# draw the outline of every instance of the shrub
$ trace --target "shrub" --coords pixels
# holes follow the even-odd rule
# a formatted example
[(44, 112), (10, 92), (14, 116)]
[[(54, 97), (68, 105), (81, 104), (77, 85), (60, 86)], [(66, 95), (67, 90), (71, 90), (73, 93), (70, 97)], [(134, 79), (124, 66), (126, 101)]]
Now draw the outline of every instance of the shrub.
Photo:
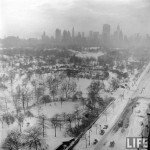
[(42, 96), (42, 97), (40, 101), (40, 103), (44, 104), (52, 102), (51, 101), (51, 99), (49, 95), (46, 95)]
[(2, 148), (5, 150), (18, 150), (22, 147), (21, 140), (21, 133), (17, 130), (13, 131), (11, 131), (7, 136), (5, 140), (2, 145)]
[(94, 120), (97, 116), (91, 113), (87, 112), (84, 114), (84, 116), (81, 121), (81, 125), (77, 125), (74, 127), (69, 126), (66, 131), (66, 133), (70, 136), (76, 137), (79, 136), (83, 131), (84, 133), (84, 131)]
[(15, 117), (9, 113), (7, 113), (3, 115), (3, 121), (4, 121), (9, 125), (14, 123), (15, 119)]
[(111, 141), (109, 146), (112, 147), (114, 147), (115, 143), (114, 141)]
[(28, 112), (25, 112), (25, 116), (30, 117), (30, 118), (35, 116), (33, 115), (34, 114), (30, 112), (30, 111), (26, 111)]
[(118, 127), (123, 127), (123, 121), (121, 121), (118, 123)]

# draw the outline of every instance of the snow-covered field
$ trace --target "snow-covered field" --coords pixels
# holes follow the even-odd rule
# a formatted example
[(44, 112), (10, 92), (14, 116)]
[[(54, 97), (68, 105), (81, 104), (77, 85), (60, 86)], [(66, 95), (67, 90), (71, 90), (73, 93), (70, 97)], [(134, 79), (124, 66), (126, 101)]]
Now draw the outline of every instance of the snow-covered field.
[(78, 52), (76, 56), (86, 58), (86, 57), (90, 57), (99, 58), (97, 57), (101, 56), (105, 54), (101, 52), (94, 53), (90, 52), (86, 53), (88, 52), (82, 53), (84, 52)]
[[(57, 114), (70, 113), (70, 114), (74, 113), (76, 107), (78, 107), (80, 110), (83, 109), (81, 102), (77, 101), (73, 102), (74, 101), (66, 101), (62, 103), (57, 101), (46, 104), (43, 104), (39, 106), (37, 105), (32, 106), (35, 102), (34, 87), (31, 83), (31, 81), (35, 80), (39, 83), (44, 83), (50, 74), (46, 74), (39, 76), (34, 74), (29, 81), (25, 80), (26, 74), (20, 77), (17, 71), (16, 76), (11, 84), (10, 80), (6, 81), (7, 90), (0, 90), (0, 95), (1, 103), (0, 107), (4, 109), (0, 110), (1, 117), (4, 113), (8, 112), (15, 115), (16, 112), (13, 101), (14, 99), (14, 95), (20, 87), (22, 88), (23, 84), (27, 84), (26, 87), (32, 94), (32, 101), (29, 103), (31, 107), (30, 110), (34, 116), (33, 118), (27, 118), (23, 121), (22, 130), (23, 131), (29, 127), (36, 126), (37, 124), (37, 115), (43, 115), (50, 119)], [(101, 115), (97, 121), (92, 127), (79, 142), (74, 149), (76, 150), (89, 149), (93, 149), (98, 145), (93, 145), (94, 140), (96, 139), (99, 141), (105, 137), (108, 133), (108, 137), (111, 130), (115, 123), (118, 119), (122, 111), (125, 107), (127, 105), (128, 101), (136, 87), (135, 85), (131, 90), (120, 88), (116, 91), (107, 93), (104, 89), (102, 93), (101, 92), (101, 97), (114, 97), (115, 101), (111, 103), (107, 110)], [(49, 124), (49, 128), (46, 129), (47, 137), (45, 138), (49, 146), (49, 150), (54, 149), (64, 141), (70, 140), (72, 138), (65, 134), (66, 125), (63, 125), (62, 128), (57, 127), (57, 135), (55, 138), (55, 131), (53, 127)], [(13, 124), (7, 125), (6, 123), (0, 124), (0, 137), (0, 143), (1, 145), (9, 132), (14, 129), (19, 128), (19, 124), (16, 120)], [(81, 78), (73, 80), (77, 83), (77, 91), (82, 91), (83, 97), (87, 97), (87, 88), (92, 83), (92, 79)], [(78, 52), (79, 57), (94, 57), (96, 58), (104, 54), (102, 52), (94, 53), (84, 53)], [(110, 72), (110, 77), (106, 80), (104, 82), (106, 89), (109, 89), (112, 78), (117, 78), (116, 74)], [(10, 67), (1, 69), (1, 74), (5, 74), (9, 75)], [(105, 128), (106, 125), (109, 128), (104, 129), (105, 133), (104, 136), (99, 133), (101, 129)], [(130, 87), (135, 83), (131, 81), (135, 78), (133, 74), (133, 78), (130, 75), (131, 82), (129, 83)], [(48, 94), (48, 89), (46, 89), (44, 94)], [(139, 80), (136, 84), (137, 86), (139, 81), (140, 88), (141, 86)], [(146, 108), (146, 102), (144, 106), (144, 108)], [(146, 84), (146, 81), (141, 82)]]
[(104, 55), (104, 53), (100, 51), (96, 52), (85, 52), (87, 51), (81, 52), (69, 49), (69, 51), (76, 54), (76, 56), (84, 58), (91, 57), (98, 58), (100, 56)]

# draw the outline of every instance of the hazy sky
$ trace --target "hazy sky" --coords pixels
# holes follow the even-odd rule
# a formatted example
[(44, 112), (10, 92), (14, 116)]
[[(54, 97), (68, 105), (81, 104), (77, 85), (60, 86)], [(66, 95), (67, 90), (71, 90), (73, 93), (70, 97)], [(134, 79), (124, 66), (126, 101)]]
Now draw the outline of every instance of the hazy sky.
[(103, 24), (107, 23), (111, 25), (111, 30), (114, 31), (119, 23), (123, 30), (127, 34), (138, 33), (136, 32), (145, 33), (150, 33), (150, 0), (0, 0), (0, 38), (9, 35), (13, 35), (23, 37), (39, 37), (44, 30), (49, 35), (53, 35), (56, 28), (65, 29), (71, 30), (74, 25), (76, 31), (83, 31), (87, 33), (90, 30), (98, 31), (101, 32)]

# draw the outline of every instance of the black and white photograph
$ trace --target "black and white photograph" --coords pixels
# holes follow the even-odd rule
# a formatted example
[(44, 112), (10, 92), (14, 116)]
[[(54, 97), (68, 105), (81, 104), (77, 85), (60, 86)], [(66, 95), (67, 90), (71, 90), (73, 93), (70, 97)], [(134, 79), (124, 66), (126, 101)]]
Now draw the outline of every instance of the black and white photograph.
[(150, 0), (0, 0), (0, 150), (150, 150)]

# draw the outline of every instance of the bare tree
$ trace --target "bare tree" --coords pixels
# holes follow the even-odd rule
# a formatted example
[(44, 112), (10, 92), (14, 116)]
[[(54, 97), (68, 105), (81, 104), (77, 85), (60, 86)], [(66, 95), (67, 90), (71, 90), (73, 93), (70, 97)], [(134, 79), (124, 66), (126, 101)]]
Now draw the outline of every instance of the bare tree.
[(46, 146), (45, 143), (44, 139), (42, 138), (42, 134), (43, 134), (41, 130), (37, 127), (31, 127), (33, 128), (29, 128), (29, 129), (25, 131), (25, 135), (24, 140), (25, 138), (25, 143), (26, 147), (30, 149), (30, 150), (33, 149), (38, 150), (40, 148), (41, 150), (43, 146), (44, 148)]
[(56, 114), (52, 119), (51, 117), (51, 121), (50, 119), (52, 127), (55, 129), (55, 138), (56, 136), (56, 131), (58, 126), (59, 128), (60, 124), (60, 120), (58, 118), (58, 114)]
[(24, 122), (25, 116), (21, 113), (20, 112), (18, 116), (17, 114), (17, 118), (18, 124), (20, 128), (20, 132), (22, 132), (23, 120)]
[(75, 107), (75, 113), (74, 111), (75, 116), (75, 120), (78, 125), (78, 127), (81, 119), (81, 117), (79, 116), (80, 114), (79, 106), (77, 104)]
[(24, 89), (21, 93), (21, 98), (22, 106), (25, 114), (25, 103), (27, 103), (27, 93)]
[(66, 114), (66, 122), (69, 122), (70, 128), (72, 127), (72, 123), (75, 119), (75, 115), (73, 114)]
[(53, 101), (54, 101), (56, 94), (57, 96), (58, 90), (59, 80), (55, 77), (49, 76), (47, 80), (47, 85), (49, 90), (49, 94), (53, 97)]
[(38, 120), (38, 124), (39, 128), (43, 129), (42, 130), (43, 136), (44, 138), (46, 134), (46, 129), (49, 128), (49, 122), (47, 117), (43, 115), (41, 116), (39, 116)]
[(99, 93), (103, 88), (104, 90), (104, 83), (99, 81), (93, 81), (88, 88), (88, 98), (89, 106), (90, 106), (94, 108), (95, 108), (95, 105), (98, 104), (99, 104), (99, 106), (103, 104), (102, 98), (100, 98)]
[(36, 89), (36, 93), (37, 103), (39, 103), (39, 100), (44, 94), (45, 89), (43, 87), (39, 87)]
[(67, 79), (65, 79), (61, 85), (61, 92), (66, 99), (70, 96), (73, 95), (76, 91), (77, 85), (75, 81)]
[(36, 98), (38, 103), (38, 99), (36, 93), (38, 85), (37, 81), (36, 80), (32, 80), (31, 83), (34, 88), (34, 95)]
[(60, 97), (60, 98), (61, 108), (62, 106), (62, 105), (65, 100), (63, 97)]
[(22, 87), (22, 88), (19, 86), (18, 85), (16, 91), (17, 89), (17, 91), (15, 95), (14, 104), (15, 102), (17, 106), (18, 103), (19, 107), (20, 107), (21, 104), (24, 111), (24, 114), (27, 106), (28, 108), (28, 104), (30, 100), (30, 95), (28, 91), (27, 87)]
[(20, 87), (17, 91), (17, 93), (13, 95), (13, 103), (16, 110), (17, 116), (21, 110), (21, 101), (20, 96), (21, 98), (21, 92)]
[(13, 81), (15, 78), (15, 72), (12, 70), (9, 71), (9, 76), (11, 87), (11, 94), (12, 92)]

